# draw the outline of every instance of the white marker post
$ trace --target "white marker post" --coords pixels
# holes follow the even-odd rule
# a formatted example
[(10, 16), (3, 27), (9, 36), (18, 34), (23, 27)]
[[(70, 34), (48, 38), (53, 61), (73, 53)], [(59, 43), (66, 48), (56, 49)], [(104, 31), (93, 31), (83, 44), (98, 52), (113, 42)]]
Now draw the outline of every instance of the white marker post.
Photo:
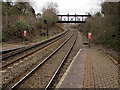
[(92, 39), (92, 33), (90, 32), (88, 32), (88, 36), (89, 44), (89, 49), (90, 47), (90, 39)]
[(24, 31), (23, 35), (24, 37), (24, 44), (26, 40), (25, 36), (26, 38), (27, 35), (27, 31)]
[(27, 31), (24, 31), (24, 37), (26, 37), (27, 33)]

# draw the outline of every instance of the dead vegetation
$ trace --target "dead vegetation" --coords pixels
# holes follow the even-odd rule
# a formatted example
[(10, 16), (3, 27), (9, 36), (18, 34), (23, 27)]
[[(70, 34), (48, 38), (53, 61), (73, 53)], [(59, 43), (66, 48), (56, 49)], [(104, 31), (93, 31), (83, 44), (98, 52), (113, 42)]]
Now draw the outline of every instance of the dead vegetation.
[[(58, 27), (56, 26), (60, 26), (56, 24), (57, 16), (55, 19), (55, 17), (57, 13), (57, 4), (53, 3), (48, 3), (48, 7), (44, 8), (44, 11), (42, 15), (39, 13), (36, 15), (34, 10), (32, 6), (31, 6), (29, 2), (15, 2), (17, 3), (9, 2), (2, 2), (2, 26), (3, 24), (2, 33), (2, 42), (13, 42), (30, 41), (28, 42), (36, 41), (35, 39), (41, 40), (39, 39), (46, 36), (46, 23), (45, 25), (44, 20), (47, 20), (48, 24), (49, 32), (49, 36), (50, 36), (63, 31), (63, 29), (56, 28)], [(24, 31), (27, 31), (27, 35), (25, 38), (23, 35)], [(54, 19), (53, 17), (54, 14)], [(56, 29), (58, 30), (55, 30)]]
[(85, 24), (80, 24), (77, 28), (84, 33), (84, 34), (86, 37), (88, 32), (92, 32), (92, 42), (96, 44), (100, 44), (105, 46), (109, 48), (111, 48), (119, 52), (120, 50), (120, 44), (119, 40), (120, 34), (119, 28), (120, 24), (119, 26), (120, 22), (119, 24), (120, 21), (119, 16), (120, 18), (119, 14), (120, 16), (119, 12), (120, 8), (118, 7), (120, 6), (119, 3), (115, 2), (114, 3), (110, 2), (104, 2), (103, 4), (102, 2), (101, 8), (102, 6), (102, 11), (97, 13), (87, 20)]

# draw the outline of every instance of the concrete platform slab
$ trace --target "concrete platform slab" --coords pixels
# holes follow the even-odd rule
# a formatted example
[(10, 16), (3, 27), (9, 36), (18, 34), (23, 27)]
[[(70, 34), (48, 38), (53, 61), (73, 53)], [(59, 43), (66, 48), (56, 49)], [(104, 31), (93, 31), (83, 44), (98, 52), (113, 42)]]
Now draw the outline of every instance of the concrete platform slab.
[(101, 51), (96, 48), (92, 47), (94, 48), (86, 48), (80, 49), (76, 56), (74, 58), (72, 62), (66, 72), (63, 76), (59, 83), (58, 84), (56, 88), (112, 88), (117, 89), (119, 86), (118, 81), (119, 83), (118, 73), (119, 75), (119, 69), (117, 65), (105, 54)]
[(57, 88), (82, 88), (83, 86), (84, 75), (85, 63), (85, 56), (86, 58), (85, 51), (83, 50), (81, 51), (80, 49), (79, 51), (72, 62), (68, 68), (66, 72), (57, 86)]

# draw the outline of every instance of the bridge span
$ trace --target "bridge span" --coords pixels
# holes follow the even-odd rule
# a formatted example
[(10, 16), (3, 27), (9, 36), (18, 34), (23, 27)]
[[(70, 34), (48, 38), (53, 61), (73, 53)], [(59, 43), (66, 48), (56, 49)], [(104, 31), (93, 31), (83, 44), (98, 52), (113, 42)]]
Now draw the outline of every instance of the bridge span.
[(57, 15), (59, 19), (57, 23), (85, 23), (88, 18), (92, 16), (90, 14), (88, 15), (80, 15), (74, 14), (76, 15), (72, 15), (66, 14), (68, 15)]

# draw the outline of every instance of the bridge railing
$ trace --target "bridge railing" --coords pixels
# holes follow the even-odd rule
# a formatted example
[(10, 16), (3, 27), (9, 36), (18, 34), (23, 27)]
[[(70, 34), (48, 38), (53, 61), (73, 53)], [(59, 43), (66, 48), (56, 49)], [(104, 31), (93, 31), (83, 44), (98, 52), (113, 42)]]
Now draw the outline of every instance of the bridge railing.
[(74, 14), (76, 15), (72, 15), (66, 14), (68, 15), (57, 15), (59, 19), (58, 22), (59, 23), (85, 23), (86, 19), (92, 16), (90, 15), (78, 15)]

